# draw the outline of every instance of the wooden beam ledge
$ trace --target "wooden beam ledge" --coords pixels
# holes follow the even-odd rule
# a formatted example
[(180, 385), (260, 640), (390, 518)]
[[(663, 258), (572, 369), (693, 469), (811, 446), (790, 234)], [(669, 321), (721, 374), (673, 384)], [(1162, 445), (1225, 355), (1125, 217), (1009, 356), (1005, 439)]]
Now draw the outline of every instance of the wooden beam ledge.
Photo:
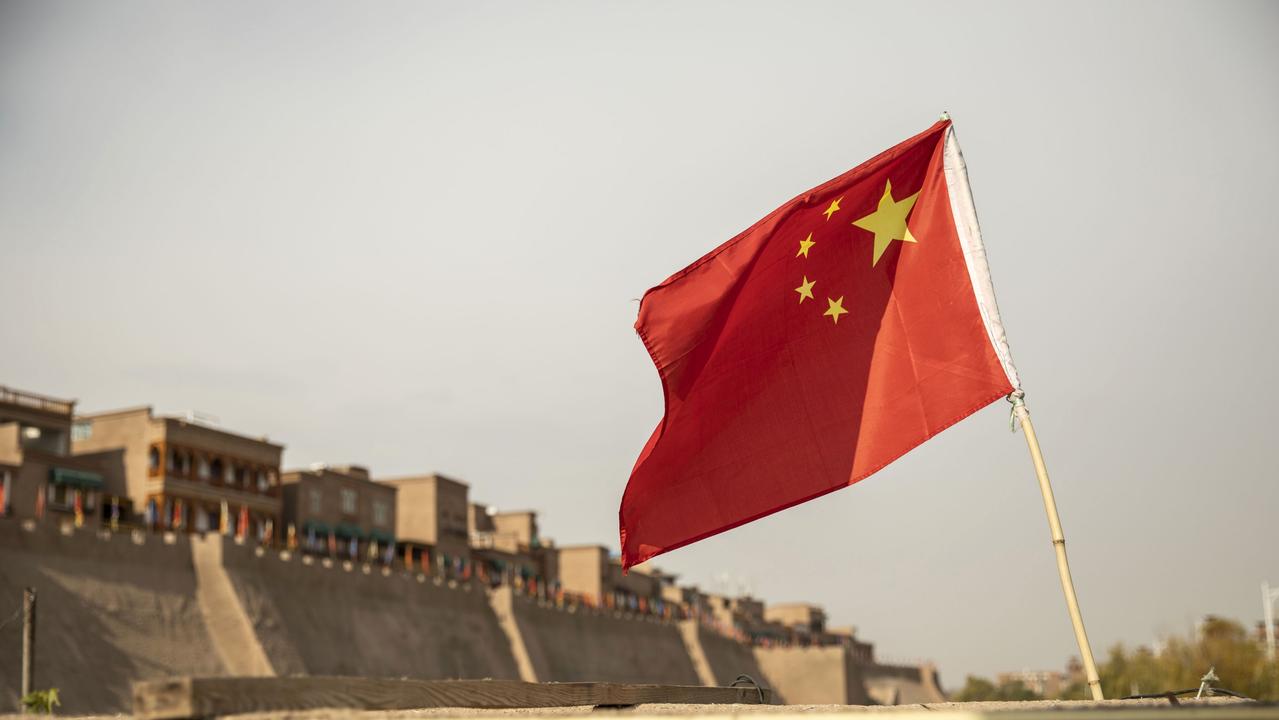
[(754, 704), (771, 704), (771, 690), (751, 687), (718, 687), (630, 684), (598, 682), (537, 683), (502, 680), (430, 680), (311, 676), (307, 677), (184, 677), (133, 684), (133, 715), (144, 720), (182, 720), (242, 713), (323, 708), (361, 710), (399, 710), (447, 707), (495, 709), (582, 706), (624, 706), (651, 703), (704, 704)]

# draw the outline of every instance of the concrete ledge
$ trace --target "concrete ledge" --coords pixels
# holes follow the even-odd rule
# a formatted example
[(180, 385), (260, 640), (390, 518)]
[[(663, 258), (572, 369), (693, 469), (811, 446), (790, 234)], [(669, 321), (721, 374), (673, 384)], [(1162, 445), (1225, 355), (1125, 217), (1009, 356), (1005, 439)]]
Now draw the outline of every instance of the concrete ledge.
[[(1163, 701), (1106, 701), (1102, 703), (1078, 702), (945, 703), (891, 707), (824, 705), (790, 705), (786, 706), (657, 704), (641, 704), (629, 709), (608, 709), (584, 707), (512, 709), (429, 708), (394, 711), (365, 711), (346, 709), (324, 709), (238, 713), (235, 720), (264, 720), (278, 718), (292, 720), (336, 720), (347, 718), (362, 720), (400, 720), (412, 718), (463, 718), (478, 720), (486, 718), (585, 717), (597, 719), (621, 716), (626, 720), (676, 720), (683, 718), (702, 720), (739, 720), (744, 716), (767, 715), (770, 720), (799, 720), (857, 718), (873, 715), (890, 717), (894, 720), (1040, 720), (1065, 717), (1071, 720), (1205, 720), (1212, 717), (1227, 720), (1270, 720), (1279, 718), (1279, 706), (1228, 699), (1212, 699), (1203, 701), (1183, 700), (1176, 708)], [(117, 720), (137, 716), (119, 715), (81, 715), (81, 719)], [(0, 713), (0, 720), (18, 720), (30, 717)]]
[(946, 703), (890, 707), (834, 705), (723, 705), (643, 704), (628, 710), (606, 710), (587, 707), (480, 710), (457, 708), (430, 708), (398, 712), (341, 710), (318, 710), (282, 712), (247, 713), (236, 716), (237, 720), (261, 720), (286, 717), (290, 720), (336, 720), (340, 718), (358, 718), (362, 720), (388, 720), (392, 718), (446, 717), (485, 718), (536, 717), (577, 717), (624, 716), (626, 720), (673, 720), (681, 718), (704, 720), (737, 720), (745, 716), (766, 715), (771, 720), (811, 720), (815, 715), (823, 718), (860, 717), (883, 714), (896, 720), (1037, 720), (1063, 716), (1072, 720), (1147, 720), (1180, 719), (1265, 720), (1279, 718), (1279, 706), (1229, 699), (1212, 699), (1203, 701), (1183, 700), (1176, 708), (1164, 700), (1150, 701), (1059, 702), (1055, 701), (992, 703)]

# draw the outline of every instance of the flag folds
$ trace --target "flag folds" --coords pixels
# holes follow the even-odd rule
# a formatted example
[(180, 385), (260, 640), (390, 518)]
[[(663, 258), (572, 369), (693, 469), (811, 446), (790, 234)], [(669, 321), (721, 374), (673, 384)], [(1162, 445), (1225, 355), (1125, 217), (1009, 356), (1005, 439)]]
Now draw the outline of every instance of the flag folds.
[(639, 456), (622, 499), (620, 521), (623, 564), (627, 566), (860, 481), (949, 426), (1019, 387), (996, 306), (962, 157), (949, 119), (842, 175), (795, 198), (644, 295), (635, 327), (659, 370), (666, 413)]

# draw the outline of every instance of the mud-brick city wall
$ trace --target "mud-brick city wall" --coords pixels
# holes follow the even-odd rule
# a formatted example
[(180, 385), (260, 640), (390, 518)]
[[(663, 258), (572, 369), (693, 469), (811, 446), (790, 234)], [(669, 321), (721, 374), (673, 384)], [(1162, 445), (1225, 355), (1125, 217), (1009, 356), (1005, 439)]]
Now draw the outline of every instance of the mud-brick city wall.
[(823, 647), (789, 647), (755, 648), (754, 654), (765, 675), (784, 695), (787, 702), (799, 704), (871, 704), (863, 678), (863, 667), (857, 663), (845, 648), (834, 646)]
[(469, 678), (519, 679), (508, 639), (502, 631), (481, 587), (470, 583), (447, 583), (417, 574), (312, 558), (274, 552), (262, 553), (227, 541), (223, 549), (223, 564), (276, 674), (345, 675), (434, 679)]
[(59, 523), (0, 518), (0, 689), (0, 712), (18, 710), (21, 621), (13, 621), (25, 586), (38, 590), (36, 688), (59, 688), (65, 714), (128, 712), (132, 682), (181, 675), (277, 674), (350, 675), (381, 677), (525, 679), (539, 681), (603, 681), (692, 685), (729, 683), (740, 674), (750, 675), (791, 703), (921, 702), (941, 697), (933, 669), (859, 664), (845, 648), (750, 648), (689, 621), (671, 622), (644, 615), (581, 606), (569, 607), (514, 594), (508, 587), (487, 594), (478, 583), (447, 582), (400, 569), (334, 561), (242, 545), (227, 537), (76, 529)]
[(706, 663), (703, 678), (704, 684), (724, 686), (730, 685), (744, 674), (764, 686), (773, 688), (775, 705), (789, 702), (781, 688), (763, 670), (750, 646), (732, 639), (693, 620), (681, 622), (681, 629), (690, 654), (696, 663), (699, 657)]
[(582, 606), (561, 608), (550, 603), (525, 597), (512, 597), (512, 614), (538, 681), (599, 681), (690, 685), (700, 685), (698, 674), (693, 665), (675, 622), (662, 621), (650, 616)]
[[(20, 605), (23, 587), (37, 588), (37, 647), (35, 674), (37, 689), (59, 687), (62, 705), (58, 711), (67, 714), (126, 712), (131, 708), (131, 682), (176, 675), (224, 675), (224, 670), (212, 646), (195, 594), (196, 581), (187, 537), (181, 535), (113, 534), (83, 529), (64, 532), (54, 523), (23, 526), (19, 519), (0, 518), (0, 623), (11, 618)], [(0, 713), (17, 711), (20, 676), (21, 621), (15, 618), (0, 629)]]

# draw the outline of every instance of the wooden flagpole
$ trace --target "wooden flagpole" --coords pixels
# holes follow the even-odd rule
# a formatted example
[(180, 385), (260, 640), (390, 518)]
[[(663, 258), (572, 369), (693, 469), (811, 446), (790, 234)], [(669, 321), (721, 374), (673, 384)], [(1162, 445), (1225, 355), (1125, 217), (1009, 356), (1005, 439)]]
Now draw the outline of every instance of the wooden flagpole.
[(1051, 532), (1062, 587), (1086, 674), (1088, 684), (1093, 700), (1103, 700), (1104, 698), (1097, 670), (1085, 629), (1069, 568), (1065, 545), (1065, 540), (1046, 467), (1032, 423), (1021, 392), (1019, 391), (1010, 396), (1014, 415), (1019, 420), (1025, 436), (1038, 479)]

